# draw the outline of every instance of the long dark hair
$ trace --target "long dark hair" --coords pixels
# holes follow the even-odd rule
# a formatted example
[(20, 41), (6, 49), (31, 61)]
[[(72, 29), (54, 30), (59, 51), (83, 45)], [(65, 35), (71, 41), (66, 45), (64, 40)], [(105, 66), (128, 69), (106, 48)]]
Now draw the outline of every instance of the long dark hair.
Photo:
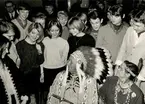
[(50, 31), (51, 27), (55, 25), (56, 26), (59, 28), (59, 36), (63, 35), (62, 34), (62, 27), (60, 23), (59, 24), (59, 20), (58, 22), (56, 19), (54, 20), (49, 21), (46, 25), (45, 36), (47, 36), (51, 38)]

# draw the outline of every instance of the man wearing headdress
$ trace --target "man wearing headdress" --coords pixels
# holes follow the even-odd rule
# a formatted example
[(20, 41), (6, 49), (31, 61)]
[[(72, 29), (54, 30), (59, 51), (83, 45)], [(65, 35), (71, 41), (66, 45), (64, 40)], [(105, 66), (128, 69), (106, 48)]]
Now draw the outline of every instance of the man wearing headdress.
[(109, 52), (105, 49), (101, 48), (95, 48), (84, 46), (81, 47), (76, 50), (76, 51), (71, 54), (68, 61), (66, 70), (59, 73), (56, 77), (51, 87), (50, 86), (50, 91), (48, 95), (47, 102), (47, 104), (91, 104), (98, 104), (98, 88), (97, 83), (102, 84), (104, 80), (105, 82), (106, 77), (113, 74), (111, 61)]

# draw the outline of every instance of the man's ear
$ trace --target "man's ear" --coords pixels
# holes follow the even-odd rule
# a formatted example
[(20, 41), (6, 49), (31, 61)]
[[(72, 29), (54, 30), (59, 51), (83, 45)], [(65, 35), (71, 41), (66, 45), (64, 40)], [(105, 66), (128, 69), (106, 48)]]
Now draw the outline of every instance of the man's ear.
[(59, 18), (57, 17), (58, 22), (59, 20)]
[(124, 19), (125, 18), (125, 14), (123, 14), (122, 18)]
[(19, 10), (17, 10), (16, 11), (19, 15)]

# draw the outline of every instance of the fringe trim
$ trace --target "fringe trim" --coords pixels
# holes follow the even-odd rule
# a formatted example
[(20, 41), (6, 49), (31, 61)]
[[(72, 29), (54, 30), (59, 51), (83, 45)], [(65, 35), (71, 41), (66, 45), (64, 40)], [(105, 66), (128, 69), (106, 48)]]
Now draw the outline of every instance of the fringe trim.
[[(8, 71), (6, 66), (5, 65), (3, 69), (1, 69), (0, 76), (2, 80), (2, 81), (4, 84), (6, 95), (8, 99), (7, 103), (8, 101), (8, 104), (12, 104), (11, 94), (12, 95), (14, 95), (16, 102), (16, 104), (20, 104), (20, 102), (16, 88), (12, 77), (9, 70)], [(9, 88), (10, 87), (12, 88)]]

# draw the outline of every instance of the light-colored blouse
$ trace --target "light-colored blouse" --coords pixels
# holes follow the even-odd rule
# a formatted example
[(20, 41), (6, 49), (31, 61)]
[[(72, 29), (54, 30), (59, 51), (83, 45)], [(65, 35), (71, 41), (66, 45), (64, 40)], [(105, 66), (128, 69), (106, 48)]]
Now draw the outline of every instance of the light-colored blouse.
[(62, 67), (66, 65), (67, 59), (69, 48), (68, 42), (62, 38), (60, 37), (53, 39), (48, 38), (50, 37), (45, 37), (43, 41), (44, 47), (45, 45), (44, 52), (44, 60), (43, 67), (46, 68), (55, 69), (53, 68), (58, 68)]

